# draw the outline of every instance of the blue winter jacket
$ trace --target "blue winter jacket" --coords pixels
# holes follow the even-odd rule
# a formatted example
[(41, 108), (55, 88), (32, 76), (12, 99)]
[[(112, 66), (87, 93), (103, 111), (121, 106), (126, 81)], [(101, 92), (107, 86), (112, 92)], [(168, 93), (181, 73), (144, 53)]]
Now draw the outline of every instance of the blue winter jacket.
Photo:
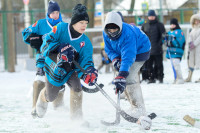
[(182, 58), (184, 51), (185, 42), (185, 38), (183, 33), (181, 29), (175, 29), (177, 30), (170, 31), (168, 32), (168, 36), (173, 36), (170, 40), (171, 46), (167, 48), (166, 57), (167, 58), (169, 59), (170, 57), (169, 58), (169, 53), (167, 52), (171, 52), (170, 53), (171, 58)]
[[(52, 24), (56, 25), (55, 24), (55, 22), (58, 23), (62, 21), (61, 12), (58, 20), (53, 20), (55, 21), (54, 23), (52, 18), (51, 20), (47, 15), (45, 19), (41, 19), (37, 21), (33, 24), (30, 26), (26, 28), (22, 31), (22, 35), (24, 42), (28, 44), (29, 45), (31, 44), (28, 42), (27, 41), (29, 37), (32, 33), (35, 33), (39, 35), (43, 35), (43, 39), (44, 37), (44, 36), (52, 30), (53, 26)], [(41, 68), (45, 67), (44, 66), (44, 57), (39, 53), (37, 53), (36, 56), (36, 67)], [(52, 22), (49, 22), (50, 21)]]
[(54, 26), (52, 31), (46, 35), (46, 36), (40, 49), (41, 52), (45, 58), (45, 66), (44, 66), (47, 78), (50, 83), (56, 86), (61, 86), (67, 82), (73, 72), (76, 71), (78, 72), (78, 77), (80, 78), (83, 74), (80, 69), (77, 68), (72, 70), (73, 71), (68, 72), (64, 69), (58, 66), (57, 63), (50, 59), (49, 56), (50, 55), (52, 51), (56, 51), (60, 45), (61, 44), (69, 44), (75, 49), (79, 56), (78, 55), (78, 60), (76, 60), (83, 69), (85, 70), (89, 67), (94, 67), (94, 65), (92, 57), (93, 51), (93, 47), (88, 37), (84, 34), (77, 38), (74, 38), (72, 39), (68, 23), (67, 23), (62, 22), (55, 26)]
[(113, 61), (113, 59), (117, 58), (121, 58), (121, 64), (119, 72), (120, 71), (129, 71), (130, 68), (135, 61), (145, 61), (149, 58), (150, 54), (151, 45), (149, 40), (145, 33), (142, 31), (137, 27), (133, 25), (130, 25), (126, 23), (123, 23), (122, 26), (122, 32), (119, 38), (115, 40), (111, 40), (105, 32), (103, 32), (103, 35), (105, 43), (105, 50), (109, 58)]

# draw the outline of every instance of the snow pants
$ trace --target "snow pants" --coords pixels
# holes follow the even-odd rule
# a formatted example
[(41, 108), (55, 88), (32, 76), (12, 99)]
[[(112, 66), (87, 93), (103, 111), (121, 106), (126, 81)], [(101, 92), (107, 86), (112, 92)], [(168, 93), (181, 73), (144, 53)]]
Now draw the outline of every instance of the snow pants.
[(137, 119), (138, 118), (143, 115), (146, 115), (146, 111), (143, 98), (142, 92), (139, 79), (139, 72), (145, 61), (141, 61), (143, 62), (134, 62), (129, 71), (129, 75), (126, 80), (127, 82), (127, 86), (125, 92), (125, 94), (127, 98), (130, 103), (133, 110), (134, 115)]

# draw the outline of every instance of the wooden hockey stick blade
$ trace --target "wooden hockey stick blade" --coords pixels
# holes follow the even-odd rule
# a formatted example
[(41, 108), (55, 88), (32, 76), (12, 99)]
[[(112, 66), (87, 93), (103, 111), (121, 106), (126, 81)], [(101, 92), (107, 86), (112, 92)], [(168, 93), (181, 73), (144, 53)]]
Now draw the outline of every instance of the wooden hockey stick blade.
[(195, 122), (195, 120), (191, 117), (189, 115), (185, 115), (183, 118), (186, 122), (193, 126), (194, 126)]
[(190, 116), (189, 115), (185, 115), (183, 118), (185, 121), (194, 127), (195, 127), (200, 129), (200, 122), (198, 121), (197, 121)]

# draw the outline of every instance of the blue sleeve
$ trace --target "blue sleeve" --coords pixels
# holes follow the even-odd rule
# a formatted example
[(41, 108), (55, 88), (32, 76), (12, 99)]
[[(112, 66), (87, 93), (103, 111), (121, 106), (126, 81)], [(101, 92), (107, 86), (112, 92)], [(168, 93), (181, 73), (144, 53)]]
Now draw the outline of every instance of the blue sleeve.
[[(85, 38), (86, 38), (84, 43), (86, 44), (81, 48), (81, 49), (79, 53), (79, 57), (78, 62), (83, 69), (85, 70), (89, 67), (94, 67), (93, 58), (92, 59), (93, 51), (93, 47), (89, 39), (85, 36)], [(80, 78), (83, 74), (80, 70), (78, 73), (78, 77)]]
[(63, 35), (62, 32), (62, 28), (60, 24), (57, 24), (59, 25), (53, 27), (52, 31), (48, 33), (45, 37), (43, 41), (43, 43), (40, 49), (40, 51), (44, 57), (48, 56), (50, 52), (55, 51), (53, 50), (57, 49), (60, 44), (59, 42), (59, 38)]
[(104, 32), (103, 31), (103, 35), (105, 46), (105, 51), (108, 56), (108, 57), (112, 62), (113, 60), (114, 59), (118, 57), (120, 58), (120, 54), (119, 56), (113, 49), (110, 44), (107, 40), (108, 36), (107, 38), (107, 34), (106, 36)]
[(136, 41), (136, 39), (133, 39), (137, 37), (133, 34), (130, 36), (130, 33), (129, 36), (128, 34), (125, 40), (126, 42), (124, 44), (120, 44), (122, 45), (121, 50), (121, 61), (122, 59), (120, 69), (119, 71), (129, 71), (130, 68), (135, 61), (137, 52)]
[(31, 34), (31, 33), (35, 33), (38, 34), (38, 31), (39, 27), (38, 29), (40, 21), (36, 21), (36, 22), (27, 28), (25, 28), (22, 32), (23, 41), (28, 44), (29, 44), (31, 43), (27, 41), (27, 40)]

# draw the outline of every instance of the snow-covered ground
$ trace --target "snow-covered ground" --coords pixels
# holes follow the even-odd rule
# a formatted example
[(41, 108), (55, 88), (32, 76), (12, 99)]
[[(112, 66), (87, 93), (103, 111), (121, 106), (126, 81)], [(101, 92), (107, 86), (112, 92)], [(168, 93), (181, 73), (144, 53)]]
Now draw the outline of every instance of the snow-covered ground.
[[(69, 118), (69, 89), (67, 88), (65, 92), (65, 105), (63, 109), (59, 110), (54, 110), (50, 102), (48, 110), (44, 118), (40, 119), (33, 119), (30, 114), (31, 110), (32, 99), (29, 93), (33, 81), (35, 77), (35, 72), (22, 70), (14, 73), (2, 72), (0, 74), (0, 132), (5, 133), (81, 133), (139, 133), (143, 132), (154, 133), (198, 133), (200, 130), (189, 126), (183, 119), (184, 115), (188, 114), (197, 119), (200, 120), (200, 83), (194, 83), (194, 81), (200, 78), (200, 70), (196, 70), (193, 76), (193, 82), (180, 85), (173, 84), (173, 76), (171, 66), (169, 61), (165, 61), (164, 64), (165, 74), (164, 83), (162, 84), (157, 83), (153, 84), (142, 83), (141, 85), (146, 106), (148, 113), (154, 112), (157, 114), (157, 118), (153, 120), (153, 124), (151, 130), (147, 131), (141, 130), (138, 125), (130, 123), (121, 118), (121, 122), (118, 126), (108, 127), (101, 124), (99, 120), (114, 121), (115, 119), (115, 110), (105, 97), (100, 92), (93, 94), (84, 93), (83, 105), (84, 119), (90, 123), (90, 127), (81, 127), (75, 123), (72, 123)], [(103, 69), (102, 72), (99, 76), (98, 82), (105, 84), (104, 90), (116, 101), (116, 96), (113, 90), (113, 85), (109, 85), (113, 77), (113, 73), (105, 74)], [(181, 64), (184, 78), (186, 78), (188, 72), (187, 67), (187, 63), (184, 59)], [(129, 106), (128, 101), (121, 100), (121, 105), (122, 109), (128, 110)]]

